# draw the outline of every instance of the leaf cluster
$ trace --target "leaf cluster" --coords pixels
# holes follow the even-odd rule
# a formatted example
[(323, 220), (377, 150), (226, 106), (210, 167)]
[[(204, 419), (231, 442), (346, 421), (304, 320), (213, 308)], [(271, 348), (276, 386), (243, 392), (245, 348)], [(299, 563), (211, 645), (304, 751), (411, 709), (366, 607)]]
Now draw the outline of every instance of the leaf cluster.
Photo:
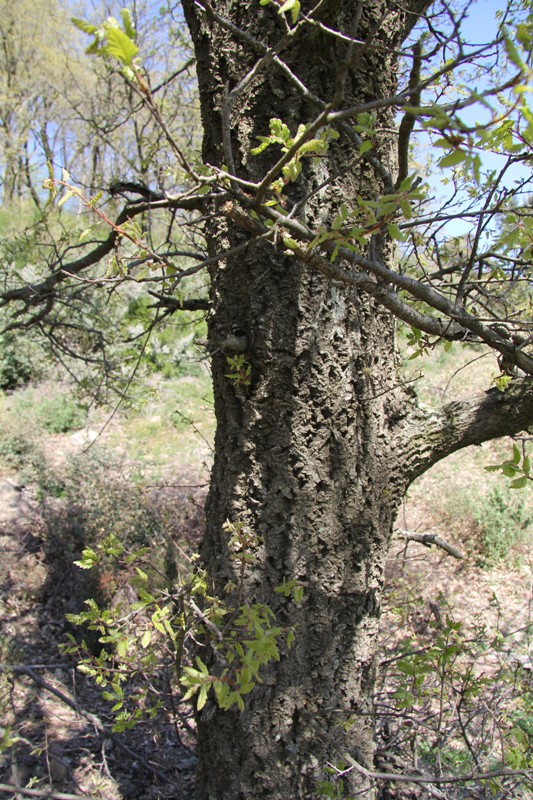
[[(261, 680), (260, 671), (271, 662), (280, 660), (280, 644), (289, 650), (295, 635), (295, 627), (284, 628), (277, 624), (274, 612), (265, 603), (230, 602), (230, 596), (240, 596), (243, 586), (229, 584), (226, 588), (227, 596), (219, 598), (209, 594), (207, 574), (192, 563), (190, 571), (171, 584), (160, 585), (161, 574), (148, 557), (149, 548), (128, 549), (115, 534), (110, 534), (95, 546), (86, 547), (75, 564), (82, 570), (98, 569), (111, 560), (128, 572), (135, 569), (131, 580), (137, 599), (126, 606), (102, 607), (93, 597), (86, 600), (87, 610), (67, 616), (73, 625), (86, 627), (98, 635), (99, 650), (95, 654), (84, 640), (80, 646), (72, 634), (66, 651), (81, 656), (80, 670), (94, 679), (104, 690), (104, 698), (113, 703), (112, 710), (116, 717), (115, 730), (125, 730), (145, 718), (156, 714), (160, 703), (139, 686), (166, 661), (172, 662), (176, 683), (185, 689), (183, 701), (195, 697), (197, 710), (204, 708), (211, 690), (221, 709), (244, 708), (244, 698)], [(244, 569), (253, 559), (251, 552), (255, 542), (254, 534), (246, 533), (243, 524), (227, 522), (227, 529), (234, 558), (241, 567), (239, 582), (244, 580)], [(194, 666), (188, 662), (187, 653), (198, 639), (211, 649), (213, 665), (210, 669), (200, 654), (194, 657)], [(303, 587), (292, 579), (275, 590), (297, 604), (302, 603)], [(124, 688), (137, 683), (135, 692)]]
[(531, 458), (526, 449), (526, 441), (524, 439), (522, 449), (517, 444), (513, 444), (513, 452), (512, 457), (503, 461), (501, 464), (486, 466), (485, 470), (489, 472), (501, 472), (505, 477), (510, 479), (509, 488), (514, 489), (524, 489), (533, 478), (531, 467)]
[(318, 137), (307, 139), (306, 134), (309, 126), (303, 124), (299, 125), (296, 134), (292, 137), (289, 127), (278, 118), (271, 118), (270, 123), (270, 134), (266, 136), (257, 136), (261, 144), (251, 150), (252, 155), (257, 156), (273, 145), (278, 145), (284, 155), (294, 150), (293, 155), (281, 169), (282, 177), (271, 184), (270, 190), (277, 194), (281, 193), (285, 184), (296, 181), (301, 173), (302, 169), (302, 158), (317, 158), (326, 154), (328, 150), (330, 141), (338, 138), (338, 133), (331, 128), (321, 131)]
[(77, 18), (72, 18), (72, 22), (78, 29), (87, 34), (94, 37), (93, 41), (86, 49), (87, 55), (96, 55), (103, 58), (116, 58), (124, 68), (124, 75), (132, 80), (135, 76), (134, 59), (140, 50), (135, 43), (136, 33), (133, 23), (131, 12), (125, 8), (120, 11), (122, 24), (122, 28), (117, 20), (113, 17), (109, 17), (99, 26), (91, 24), (84, 20)]

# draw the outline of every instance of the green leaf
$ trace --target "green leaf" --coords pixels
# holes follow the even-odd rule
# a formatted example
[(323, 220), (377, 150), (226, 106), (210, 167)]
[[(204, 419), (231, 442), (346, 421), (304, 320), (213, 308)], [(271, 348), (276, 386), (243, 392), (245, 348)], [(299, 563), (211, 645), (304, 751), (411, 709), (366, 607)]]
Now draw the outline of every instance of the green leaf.
[(344, 221), (342, 216), (341, 214), (337, 214), (333, 221), (331, 225), (331, 228), (333, 231), (337, 231), (341, 229)]
[(402, 689), (397, 689), (393, 694), (399, 708), (405, 709), (413, 707), (416, 703), (416, 698), (412, 693)]
[(503, 33), (506, 53), (510, 61), (522, 72), (527, 72), (527, 67), (519, 53), (507, 30), (503, 29)]
[(405, 236), (397, 225), (393, 223), (387, 223), (387, 227), (389, 235), (393, 239), (399, 241), (405, 241)]
[(251, 149), (251, 155), (258, 155), (266, 149), (273, 143), (270, 137), (257, 137), (262, 143), (256, 147)]
[(465, 160), (468, 154), (463, 150), (457, 149), (441, 159), (437, 164), (441, 167), (448, 167), (457, 165)]
[(200, 687), (197, 703), (197, 710), (200, 711), (205, 705), (207, 700), (209, 685), (205, 684)]
[(512, 381), (512, 377), (508, 375), (502, 375), (496, 378), (494, 382), (496, 387), (499, 391), (504, 392)]
[(301, 5), (299, 1), (300, 0), (295, 0), (295, 1), (291, 10), (291, 18), (294, 25), (297, 22)]
[(509, 488), (512, 489), (519, 489), (523, 488), (527, 485), (528, 481), (528, 477), (525, 475), (521, 477), (514, 480), (509, 484)]
[(120, 658), (124, 658), (126, 656), (128, 648), (128, 639), (124, 638), (120, 640), (119, 641), (117, 645), (117, 653)]
[(83, 230), (78, 239), (80, 243), (84, 241), (92, 232), (93, 230), (93, 226), (91, 226)]
[(271, 135), (279, 138), (283, 143), (287, 143), (290, 138), (290, 131), (287, 125), (283, 123), (281, 119), (277, 118), (272, 118), (270, 121), (270, 127)]
[(299, 0), (287, 0), (280, 8), (278, 12), (280, 15), (291, 10), (291, 17), (294, 25), (297, 21), (300, 9), (300, 4)]
[(113, 56), (126, 66), (131, 66), (133, 58), (138, 54), (138, 48), (124, 32), (119, 29), (113, 28), (107, 29), (107, 45), (103, 49), (105, 53)]
[(131, 13), (129, 9), (123, 8), (120, 12), (123, 24), (124, 31), (131, 41), (135, 40), (136, 33), (135, 29), (133, 25), (132, 17)]
[(96, 674), (96, 670), (88, 665), (84, 663), (80, 663), (82, 664), (78, 664), (77, 668), (79, 672), (86, 674), (90, 676), (94, 676)]
[(101, 45), (98, 39), (96, 39), (85, 49), (85, 54), (90, 55), (97, 55), (100, 53), (101, 49)]
[(369, 140), (367, 139), (362, 142), (359, 147), (359, 154), (362, 155), (367, 152), (373, 147), (373, 143)]
[(519, 23), (516, 28), (516, 38), (525, 49), (530, 48), (532, 43), (532, 34), (533, 32), (531, 23), (528, 24), (524, 23)]
[(99, 556), (92, 548), (87, 548), (82, 551), (82, 558), (79, 560), (74, 562), (75, 565), (82, 569), (91, 569), (99, 560)]
[(71, 190), (69, 190), (65, 192), (65, 193), (60, 199), (57, 205), (59, 209), (65, 202), (66, 202), (74, 196), (75, 196), (75, 192)]
[(302, 169), (302, 166), (299, 160), (295, 156), (288, 164), (283, 167), (282, 172), (285, 177), (291, 181), (296, 181), (300, 174)]
[(197, 656), (195, 660), (199, 669), (202, 674), (208, 676), (209, 672), (207, 667), (203, 661), (201, 660), (199, 656)]
[(84, 20), (75, 17), (71, 17), (71, 21), (73, 25), (83, 32), (90, 35), (97, 35), (99, 28), (96, 26), (91, 24)]
[(400, 198), (399, 203), (401, 209), (405, 219), (408, 220), (412, 218), (413, 212), (410, 204), (408, 200), (404, 198)]
[(283, 237), (283, 243), (288, 249), (293, 250), (297, 250), (300, 246), (298, 242), (290, 237)]
[(371, 114), (367, 112), (364, 112), (357, 115), (356, 122), (356, 128), (362, 132), (374, 133), (373, 126), (374, 120)]
[(302, 144), (299, 150), (299, 155), (307, 155), (311, 153), (315, 155), (323, 155), (328, 149), (328, 142), (320, 139), (312, 139)]
[(517, 468), (511, 464), (507, 463), (504, 463), (501, 468), (503, 473), (505, 477), (512, 478), (516, 475), (517, 471)]

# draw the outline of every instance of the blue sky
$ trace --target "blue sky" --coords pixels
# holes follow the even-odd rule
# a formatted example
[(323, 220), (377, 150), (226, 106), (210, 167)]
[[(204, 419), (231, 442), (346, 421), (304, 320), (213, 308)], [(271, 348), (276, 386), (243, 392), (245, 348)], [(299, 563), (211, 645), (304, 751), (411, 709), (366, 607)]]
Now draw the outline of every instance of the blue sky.
[(506, 3), (501, 0), (477, 0), (471, 7), (469, 11), (468, 17), (463, 26), (464, 31), (467, 39), (473, 43), (482, 43), (488, 41), (493, 38), (497, 28), (496, 11), (505, 9)]

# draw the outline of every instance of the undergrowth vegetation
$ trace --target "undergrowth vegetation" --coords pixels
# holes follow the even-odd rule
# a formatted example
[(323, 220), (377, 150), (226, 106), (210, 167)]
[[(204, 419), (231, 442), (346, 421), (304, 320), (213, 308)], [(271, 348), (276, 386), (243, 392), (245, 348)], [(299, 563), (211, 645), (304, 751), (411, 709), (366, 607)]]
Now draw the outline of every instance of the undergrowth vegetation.
[[(531, 631), (531, 619), (526, 617), (525, 624), (510, 625), (496, 593), (487, 598), (485, 607), (464, 618), (464, 613), (453, 606), (453, 599), (440, 593), (429, 599), (420, 597), (409, 581), (398, 576), (389, 583), (385, 606), (388, 636), (382, 649), (375, 702), (375, 712), (377, 721), (378, 761), (383, 773), (404, 761), (404, 772), (426, 770), (443, 778), (442, 788), (446, 797), (456, 797), (455, 789), (461, 778), (473, 777), (473, 797), (517, 797), (528, 790), (527, 770), (531, 765), (531, 736), (533, 732), (533, 712), (531, 688), (531, 661), (527, 654)], [(505, 769), (516, 770), (516, 774), (505, 775)]]
[(528, 555), (531, 544), (531, 532), (533, 524), (533, 511), (523, 494), (510, 492), (499, 486), (493, 486), (486, 495), (475, 502), (472, 509), (473, 518), (480, 531), (481, 543), (479, 562), (483, 567), (497, 564), (518, 565), (523, 564)]

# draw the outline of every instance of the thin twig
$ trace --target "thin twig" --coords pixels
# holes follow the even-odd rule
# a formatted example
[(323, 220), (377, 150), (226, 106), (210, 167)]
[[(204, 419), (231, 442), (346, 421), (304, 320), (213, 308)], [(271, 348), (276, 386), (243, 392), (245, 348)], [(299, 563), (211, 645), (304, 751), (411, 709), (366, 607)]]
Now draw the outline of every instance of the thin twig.
[(188, 604), (196, 616), (213, 632), (217, 639), (221, 642), (223, 641), (223, 636), (220, 630), (202, 611), (196, 604), (192, 599), (188, 599)]

